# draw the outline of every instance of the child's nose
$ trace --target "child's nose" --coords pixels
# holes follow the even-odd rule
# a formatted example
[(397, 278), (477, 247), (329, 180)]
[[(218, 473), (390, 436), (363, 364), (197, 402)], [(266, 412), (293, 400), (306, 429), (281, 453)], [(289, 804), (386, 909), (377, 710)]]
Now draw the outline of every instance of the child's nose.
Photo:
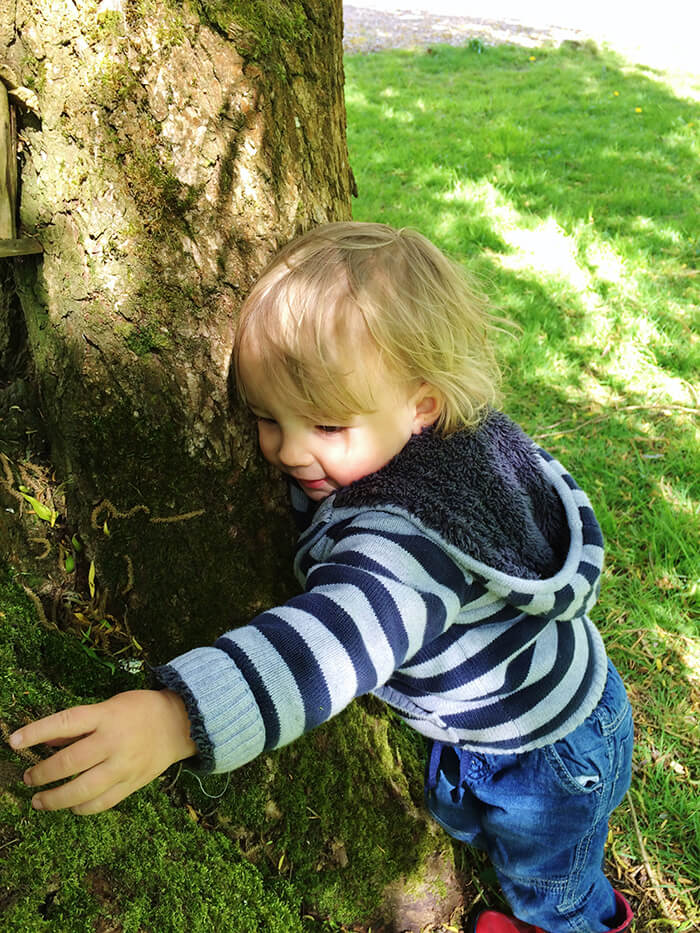
[(310, 464), (313, 460), (309, 447), (302, 432), (284, 432), (278, 455), (280, 460), (283, 465), (290, 468), (306, 466)]

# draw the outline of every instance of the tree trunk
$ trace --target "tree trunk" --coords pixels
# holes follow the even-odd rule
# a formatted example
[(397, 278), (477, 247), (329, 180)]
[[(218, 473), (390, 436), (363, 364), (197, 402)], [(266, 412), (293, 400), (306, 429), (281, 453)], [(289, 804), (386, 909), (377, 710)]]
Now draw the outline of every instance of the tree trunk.
[(70, 528), (78, 530), (95, 565), (95, 598), (126, 612), (132, 632), (161, 660), (189, 645), (204, 643), (290, 592), (290, 531), (281, 486), (259, 462), (248, 420), (227, 398), (227, 378), (235, 315), (255, 276), (280, 245), (317, 222), (350, 217), (351, 178), (345, 140), (340, 0), (305, 0), (295, 3), (153, 0), (71, 0), (14, 0), (0, 12), (0, 60), (38, 99), (38, 114), (20, 110), (21, 172), (20, 235), (38, 233), (44, 258), (15, 261), (15, 277), (57, 478), (63, 485)]

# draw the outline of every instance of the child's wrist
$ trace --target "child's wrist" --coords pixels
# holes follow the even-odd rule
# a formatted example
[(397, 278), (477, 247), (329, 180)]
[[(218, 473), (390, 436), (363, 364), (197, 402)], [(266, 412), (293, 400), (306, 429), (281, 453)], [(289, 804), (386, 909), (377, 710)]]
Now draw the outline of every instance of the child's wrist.
[(173, 756), (173, 763), (197, 754), (197, 747), (191, 736), (191, 725), (184, 702), (177, 693), (168, 689), (157, 691), (164, 703), (166, 711), (166, 719), (165, 730)]

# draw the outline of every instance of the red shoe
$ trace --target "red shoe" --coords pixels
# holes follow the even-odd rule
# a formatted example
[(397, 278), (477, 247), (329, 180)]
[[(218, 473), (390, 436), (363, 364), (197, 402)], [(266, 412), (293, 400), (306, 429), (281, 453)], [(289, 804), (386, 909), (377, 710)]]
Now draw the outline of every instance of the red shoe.
[(472, 924), (468, 929), (468, 933), (546, 933), (540, 928), (523, 922), (499, 912), (491, 910), (487, 910), (479, 913), (474, 919)]
[[(527, 923), (493, 910), (480, 911), (468, 929), (468, 933), (546, 933), (541, 928)], [(615, 891), (615, 895), (617, 907), (616, 920), (619, 924), (611, 929), (609, 933), (624, 933), (630, 928), (634, 915), (628, 902), (619, 892)]]
[(634, 914), (630, 905), (624, 896), (619, 891), (614, 891), (617, 905), (616, 921), (620, 921), (618, 926), (612, 929), (610, 933), (624, 933), (630, 929), (632, 922), (634, 918)]

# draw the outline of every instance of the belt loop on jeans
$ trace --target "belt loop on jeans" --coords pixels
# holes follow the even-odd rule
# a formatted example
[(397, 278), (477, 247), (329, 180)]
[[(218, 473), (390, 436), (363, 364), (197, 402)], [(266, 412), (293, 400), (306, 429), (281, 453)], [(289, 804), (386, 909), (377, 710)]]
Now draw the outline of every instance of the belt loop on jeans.
[(467, 777), (467, 773), (470, 769), (472, 761), (471, 756), (465, 753), (463, 749), (457, 749), (457, 753), (459, 760), (459, 774), (458, 787), (462, 790), (465, 786)]
[(427, 779), (427, 786), (429, 790), (433, 790), (437, 786), (438, 780), (438, 773), (443, 749), (445, 748), (445, 743), (434, 741), (431, 750), (429, 759)]

